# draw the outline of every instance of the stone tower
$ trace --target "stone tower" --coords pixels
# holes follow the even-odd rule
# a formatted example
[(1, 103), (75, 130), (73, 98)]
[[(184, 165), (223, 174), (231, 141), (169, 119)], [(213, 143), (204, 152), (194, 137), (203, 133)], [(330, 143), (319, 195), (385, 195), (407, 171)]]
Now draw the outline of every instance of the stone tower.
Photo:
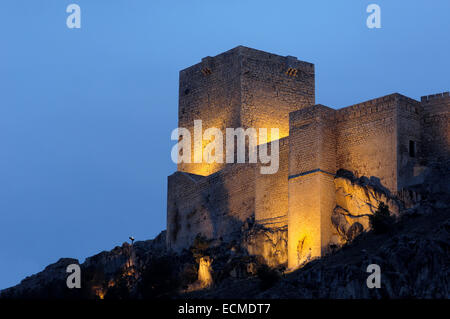
[[(314, 65), (309, 63), (300, 61), (291, 56), (285, 57), (241, 46), (213, 57), (204, 57), (202, 62), (180, 71), (179, 100), (179, 111), (178, 126), (189, 129), (194, 137), (194, 120), (202, 120), (203, 131), (212, 127), (220, 128), (224, 133), (226, 128), (279, 128), (280, 138), (287, 136), (289, 132), (289, 113), (308, 105), (314, 104), (315, 92)], [(196, 146), (192, 142), (191, 149), (192, 163), (181, 163), (177, 166), (179, 171), (205, 176), (209, 175), (222, 169), (225, 164), (217, 163), (194, 163), (194, 150)], [(203, 141), (202, 149), (210, 141)]]
[(322, 255), (326, 250), (331, 238), (331, 214), (336, 204), (335, 197), (334, 175), (336, 171), (336, 151), (334, 122), (335, 118), (335, 110), (321, 105), (315, 105), (297, 111), (290, 114), (288, 193), (289, 202), (288, 219), (288, 267), (294, 267), (310, 258)]

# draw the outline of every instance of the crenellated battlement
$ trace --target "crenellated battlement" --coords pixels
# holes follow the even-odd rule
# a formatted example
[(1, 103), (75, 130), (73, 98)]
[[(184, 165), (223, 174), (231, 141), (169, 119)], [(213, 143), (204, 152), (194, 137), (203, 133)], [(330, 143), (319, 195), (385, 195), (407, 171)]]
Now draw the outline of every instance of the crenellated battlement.
[(395, 93), (389, 95), (373, 99), (363, 102), (346, 107), (337, 110), (336, 118), (338, 122), (345, 121), (361, 117), (368, 116), (375, 113), (384, 111), (393, 108), (397, 99), (399, 94)]
[(421, 97), (421, 101), (422, 103), (435, 102), (438, 100), (446, 99), (450, 99), (450, 95), (449, 91), (444, 92), (440, 93), (424, 96)]
[(402, 95), (398, 93), (394, 93), (385, 96), (373, 99), (346, 107), (337, 110), (336, 118), (338, 122), (344, 121), (361, 117), (369, 117), (373, 114), (378, 112), (382, 112), (387, 110), (391, 110), (396, 107), (398, 107), (405, 111), (418, 114), (420, 110), (420, 102), (406, 96)]

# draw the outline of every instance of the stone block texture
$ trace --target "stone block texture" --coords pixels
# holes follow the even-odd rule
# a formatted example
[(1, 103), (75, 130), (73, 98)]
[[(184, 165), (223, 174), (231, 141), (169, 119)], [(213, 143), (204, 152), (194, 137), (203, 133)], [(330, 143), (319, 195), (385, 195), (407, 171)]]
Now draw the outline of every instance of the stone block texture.
[[(179, 111), (178, 126), (189, 129), (193, 138), (193, 128), (194, 120), (202, 120), (204, 130), (212, 127), (219, 128), (224, 132), (226, 128), (279, 128), (279, 138), (289, 135), (289, 113), (303, 107), (314, 103), (315, 90), (314, 65), (309, 63), (300, 61), (293, 57), (285, 57), (241, 46), (239, 46), (226, 52), (213, 57), (205, 57), (202, 62), (180, 71), (179, 100)], [(191, 146), (192, 163), (182, 163), (178, 164), (178, 170), (199, 175), (207, 176), (223, 168), (226, 164), (216, 163), (194, 163), (194, 142)], [(286, 73), (290, 68), (298, 71), (290, 75)], [(210, 142), (204, 141), (202, 148)], [(269, 130), (269, 140), (271, 139)]]
[(336, 169), (335, 116), (336, 110), (320, 105), (314, 105), (290, 114), (289, 155), (289, 175), (288, 192), (289, 202), (288, 225), (288, 267), (294, 267), (324, 253), (328, 246), (332, 234), (331, 221), (331, 213), (335, 205), (335, 189), (333, 180)]
[[(199, 63), (180, 72), (179, 102), (179, 126), (189, 129), (193, 138), (194, 120), (202, 120), (203, 130), (213, 127), (221, 129), (224, 135), (226, 128), (275, 128), (279, 128), (279, 170), (274, 174), (260, 174), (261, 163), (179, 163), (177, 172), (168, 177), (167, 232), (167, 246), (177, 252), (190, 246), (198, 234), (214, 240), (231, 241), (239, 236), (243, 225), (251, 220), (260, 225), (259, 232), (266, 229), (268, 234), (287, 234), (287, 244), (260, 245), (253, 239), (245, 248), (252, 254), (260, 253), (273, 264), (274, 260), (285, 261), (287, 257), (289, 267), (296, 267), (309, 260), (326, 254), (331, 244), (336, 243), (336, 220), (341, 218), (340, 214), (350, 209), (352, 214), (358, 214), (358, 204), (348, 207), (341, 194), (343, 186), (335, 181), (336, 170), (344, 169), (352, 172), (356, 178), (368, 177), (373, 185), (379, 185), (387, 198), (421, 182), (428, 166), (436, 162), (450, 161), (450, 123), (449, 119), (450, 99), (448, 92), (426, 96), (418, 101), (396, 93), (339, 109), (315, 104), (315, 84), (314, 65), (290, 56), (281, 56), (245, 47), (240, 46), (213, 57), (206, 57)], [(203, 148), (211, 141), (203, 141), (199, 147)], [(284, 243), (285, 237), (280, 235), (279, 243)], [(346, 187), (347, 192), (360, 188)], [(192, 159), (195, 145), (191, 143)], [(274, 252), (266, 251), (273, 246)]]

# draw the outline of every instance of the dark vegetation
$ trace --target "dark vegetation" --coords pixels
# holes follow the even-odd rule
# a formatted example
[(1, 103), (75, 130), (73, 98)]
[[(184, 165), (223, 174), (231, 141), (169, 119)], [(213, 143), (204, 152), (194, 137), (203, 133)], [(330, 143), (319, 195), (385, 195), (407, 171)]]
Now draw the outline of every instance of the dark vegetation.
[(369, 222), (372, 229), (374, 233), (380, 234), (388, 232), (392, 229), (395, 222), (395, 217), (392, 216), (389, 210), (389, 208), (385, 203), (381, 202), (377, 210), (373, 214), (369, 216)]

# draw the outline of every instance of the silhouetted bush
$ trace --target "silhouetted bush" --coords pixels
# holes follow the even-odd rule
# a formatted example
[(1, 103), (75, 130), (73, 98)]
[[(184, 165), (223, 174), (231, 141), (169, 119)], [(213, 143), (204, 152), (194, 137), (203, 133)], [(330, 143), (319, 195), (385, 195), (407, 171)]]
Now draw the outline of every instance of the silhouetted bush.
[(152, 298), (164, 296), (166, 294), (175, 292), (180, 286), (180, 282), (178, 274), (178, 270), (172, 256), (165, 256), (153, 259), (145, 268), (142, 274), (142, 279), (139, 290), (143, 298)]
[(180, 273), (180, 282), (181, 286), (183, 289), (187, 289), (189, 285), (193, 283), (197, 280), (198, 276), (198, 270), (197, 272), (198, 267), (194, 266), (196, 265), (192, 263), (185, 263), (183, 267), (181, 272)]
[(104, 298), (107, 299), (121, 300), (130, 298), (130, 293), (126, 278), (124, 277), (119, 277), (119, 279), (114, 283), (116, 284), (112, 287), (108, 288), (107, 293), (106, 293)]
[(257, 276), (260, 280), (260, 289), (265, 290), (275, 285), (276, 282), (280, 279), (280, 275), (277, 270), (271, 268), (264, 264), (263, 264), (258, 268), (257, 275)]
[(381, 202), (378, 208), (375, 212), (375, 213), (369, 216), (369, 222), (371, 227), (374, 232), (379, 234), (388, 232), (392, 227), (395, 221), (395, 219), (390, 213), (389, 208), (385, 203)]

